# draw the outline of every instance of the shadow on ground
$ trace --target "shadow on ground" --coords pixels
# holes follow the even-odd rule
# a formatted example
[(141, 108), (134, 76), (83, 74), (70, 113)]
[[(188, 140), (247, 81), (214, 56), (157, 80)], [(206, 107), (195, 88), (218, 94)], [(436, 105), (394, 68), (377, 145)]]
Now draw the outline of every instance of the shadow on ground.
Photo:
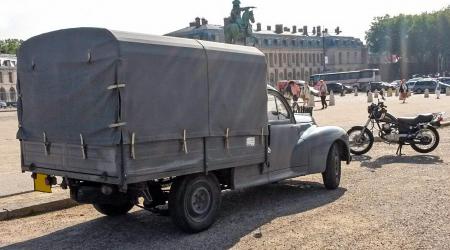
[[(289, 215), (301, 213), (330, 203), (338, 199), (345, 193), (346, 189), (340, 188), (336, 190), (326, 190), (322, 184), (311, 182), (304, 182), (296, 180), (288, 180), (276, 184), (272, 184), (240, 191), (232, 191), (223, 193), (223, 201), (220, 215), (217, 222), (208, 230), (200, 233), (191, 235), (180, 232), (172, 223), (169, 217), (158, 216), (142, 210), (120, 217), (113, 218), (103, 217), (54, 232), (44, 236), (9, 246), (5, 249), (35, 249), (50, 248), (55, 249), (72, 248), (89, 249), (114, 248), (127, 249), (131, 248), (186, 249), (222, 249), (232, 247), (243, 237), (276, 218)], [(262, 233), (264, 237), (271, 237)]]
[(360, 161), (362, 167), (374, 169), (380, 168), (386, 165), (396, 163), (403, 163), (424, 165), (425, 164), (439, 164), (444, 162), (439, 156), (431, 155), (417, 155), (409, 156), (405, 155), (399, 156), (395, 155), (385, 155), (373, 160), (370, 156), (362, 157)]

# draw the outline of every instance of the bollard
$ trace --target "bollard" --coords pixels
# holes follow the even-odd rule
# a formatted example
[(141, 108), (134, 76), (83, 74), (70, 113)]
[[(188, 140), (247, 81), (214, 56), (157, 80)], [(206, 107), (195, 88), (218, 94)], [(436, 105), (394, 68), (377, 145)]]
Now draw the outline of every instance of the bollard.
[(424, 94), (424, 98), (429, 98), (429, 90), (427, 89), (425, 89)]
[(377, 89), (376, 89), (374, 93), (374, 98), (378, 98), (379, 93)]
[(395, 96), (398, 97), (399, 95), (399, 88), (396, 88), (395, 91)]
[(345, 89), (343, 90), (342, 91), (340, 95), (341, 96), (345, 96), (346, 89), (345, 91)]
[(387, 91), (387, 97), (392, 97), (393, 93), (392, 88), (388, 88)]
[(373, 101), (373, 96), (372, 92), (369, 91), (368, 94), (367, 102), (370, 103), (374, 102)]
[(314, 97), (316, 97), (312, 94), (311, 93), (307, 106), (310, 107), (315, 107), (315, 102)]
[(356, 87), (354, 89), (354, 96), (358, 96), (358, 91)]
[(440, 91), (441, 93), (440, 89), (436, 89), (435, 91), (436, 99), (440, 99)]
[(446, 90), (446, 96), (450, 96), (450, 87), (447, 87)]
[(329, 104), (329, 106), (335, 106), (335, 99), (333, 91), (330, 91)]

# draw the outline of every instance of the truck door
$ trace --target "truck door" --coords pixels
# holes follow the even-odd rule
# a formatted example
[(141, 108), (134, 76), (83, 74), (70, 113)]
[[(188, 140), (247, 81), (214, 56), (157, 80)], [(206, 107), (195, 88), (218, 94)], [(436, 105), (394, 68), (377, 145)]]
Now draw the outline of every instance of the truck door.
[(269, 133), (269, 180), (274, 181), (300, 175), (306, 173), (307, 166), (292, 166), (291, 161), (292, 152), (300, 137), (302, 129), (301, 125), (295, 124), (295, 120), (291, 111), (285, 99), (278, 93), (274, 91), (268, 91), (268, 109)]

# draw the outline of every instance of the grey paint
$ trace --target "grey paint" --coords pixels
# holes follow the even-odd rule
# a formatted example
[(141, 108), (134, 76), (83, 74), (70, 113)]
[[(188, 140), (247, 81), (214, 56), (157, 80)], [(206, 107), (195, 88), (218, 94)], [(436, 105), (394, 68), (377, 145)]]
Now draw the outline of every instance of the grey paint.
[[(19, 101), (18, 116), (21, 127), (18, 133), (23, 157), (22, 169), (86, 180), (118, 184), (135, 183), (158, 178), (231, 168), (233, 187), (238, 188), (266, 183), (270, 181), (325, 171), (326, 155), (332, 143), (337, 140), (342, 140), (345, 146), (347, 138), (344, 130), (334, 127), (317, 128), (311, 120), (298, 118), (298, 124), (292, 113), (286, 122), (271, 123), (269, 132), (267, 117), (267, 90), (264, 82), (266, 67), (264, 55), (255, 48), (176, 38), (154, 36), (89, 28), (78, 28), (47, 33), (27, 40), (19, 51), (19, 91), (22, 96)], [(79, 134), (83, 135), (87, 159), (83, 159)], [(126, 87), (110, 90), (106, 89), (110, 85), (124, 83)], [(126, 122), (125, 126), (109, 128), (110, 123)], [(48, 155), (44, 149), (44, 131), (48, 142)], [(186, 129), (186, 153), (183, 144), (183, 133)], [(135, 133), (135, 144), (131, 143), (131, 134)]]

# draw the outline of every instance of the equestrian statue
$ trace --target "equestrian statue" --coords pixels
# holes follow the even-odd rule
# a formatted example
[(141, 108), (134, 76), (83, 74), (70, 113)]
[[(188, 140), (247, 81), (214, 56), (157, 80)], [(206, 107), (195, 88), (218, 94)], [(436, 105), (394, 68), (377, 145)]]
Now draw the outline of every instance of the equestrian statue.
[[(257, 7), (246, 7), (240, 8), (240, 0), (233, 0), (233, 7), (231, 11), (230, 17), (224, 19), (224, 29), (225, 41), (226, 43), (247, 45), (247, 41), (255, 42), (255, 38), (252, 34), (252, 25), (255, 21), (252, 8), (253, 9)], [(242, 16), (240, 15), (243, 11)]]

